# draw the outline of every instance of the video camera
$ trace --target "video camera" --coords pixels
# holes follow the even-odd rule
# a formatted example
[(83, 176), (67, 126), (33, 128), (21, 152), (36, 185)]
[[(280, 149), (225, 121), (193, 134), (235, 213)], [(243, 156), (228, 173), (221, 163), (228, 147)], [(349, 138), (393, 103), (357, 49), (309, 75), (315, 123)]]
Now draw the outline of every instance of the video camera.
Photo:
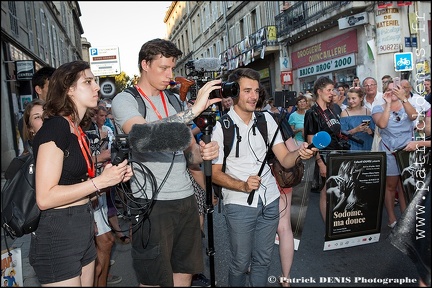
[(111, 146), (111, 162), (113, 165), (117, 165), (124, 161), (125, 159), (129, 159), (129, 155), (131, 151), (129, 141), (128, 135), (126, 134), (119, 134), (115, 136), (115, 142), (114, 140)]
[[(221, 67), (219, 59), (215, 58), (202, 58), (204, 59), (192, 60), (188, 61), (185, 65), (186, 71), (186, 76), (189, 77), (195, 81), (195, 84), (190, 87), (189, 91), (191, 101), (196, 99), (198, 90), (202, 88), (208, 81), (214, 80), (218, 78)], [(239, 91), (239, 86), (237, 82), (221, 82), (221, 89), (214, 90), (209, 94), (209, 99), (218, 98), (238, 97)]]
[(88, 130), (85, 132), (88, 139), (89, 139), (90, 145), (91, 150), (92, 154), (95, 153), (99, 154), (101, 151), (107, 149), (109, 142), (109, 138), (107, 137), (101, 139), (99, 136), (98, 132), (95, 130)]

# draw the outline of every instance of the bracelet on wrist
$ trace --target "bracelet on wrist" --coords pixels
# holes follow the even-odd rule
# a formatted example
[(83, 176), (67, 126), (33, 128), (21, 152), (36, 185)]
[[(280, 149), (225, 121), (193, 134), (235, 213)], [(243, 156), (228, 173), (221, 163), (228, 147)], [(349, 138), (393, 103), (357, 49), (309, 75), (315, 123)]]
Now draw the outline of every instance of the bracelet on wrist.
[(97, 196), (101, 196), (101, 191), (100, 190), (95, 184), (92, 178), (90, 178), (91, 181), (96, 190), (96, 194)]

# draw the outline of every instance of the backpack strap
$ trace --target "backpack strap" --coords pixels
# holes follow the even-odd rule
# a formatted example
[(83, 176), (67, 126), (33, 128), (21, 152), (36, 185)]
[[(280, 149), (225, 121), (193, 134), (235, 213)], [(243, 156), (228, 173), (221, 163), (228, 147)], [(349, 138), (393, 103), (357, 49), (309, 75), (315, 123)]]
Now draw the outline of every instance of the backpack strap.
[[(135, 87), (136, 86), (131, 86), (127, 88), (124, 91), (132, 95), (136, 98), (138, 105), (138, 110), (145, 119), (146, 115), (146, 107), (145, 103), (143, 99)], [(176, 112), (184, 111), (182, 103), (175, 93), (172, 93), (174, 92), (168, 90), (164, 90), (164, 92), (168, 99), (169, 103), (173, 106)], [(139, 98), (142, 101), (138, 101)]]
[[(228, 114), (225, 114), (218, 120), (221, 124), (224, 137), (224, 158), (223, 162), (222, 171), (225, 172), (226, 166), (226, 159), (231, 151), (233, 145), (234, 139), (234, 129), (237, 136), (236, 153), (236, 157), (239, 157), (239, 144), (242, 140), (240, 135), (238, 126), (233, 122), (231, 118)], [(260, 111), (255, 111), (255, 117), (256, 122), (253, 127), (253, 132), (256, 136), (255, 127), (257, 127), (265, 142), (268, 147), (268, 133), (267, 122), (264, 114)]]
[[(136, 86), (131, 86), (127, 88), (124, 91), (130, 94), (136, 98), (138, 105), (138, 110), (143, 117), (144, 118), (146, 118), (146, 106), (144, 101), (139, 93), (135, 87)], [(141, 101), (137, 100), (140, 99)]]
[(177, 112), (184, 111), (184, 107), (183, 103), (180, 99), (178, 94), (176, 94), (170, 90), (169, 89), (165, 89), (167, 90), (164, 90), (166, 97), (167, 95), (168, 100)]
[[(223, 114), (218, 120), (221, 124), (223, 135), (224, 155), (222, 167), (222, 172), (226, 172), (226, 159), (230, 153), (234, 142), (234, 133), (237, 137), (236, 152), (236, 157), (239, 157), (239, 143), (243, 140), (239, 132), (239, 128), (232, 120), (229, 114)], [(268, 145), (267, 128), (267, 124), (265, 116), (262, 112), (255, 111), (256, 119), (256, 126), (264, 138), (266, 145)], [(222, 195), (219, 190), (218, 198), (222, 199)], [(253, 128), (253, 132), (255, 135), (255, 128)], [(219, 185), (213, 185), (217, 187)]]
[(225, 172), (226, 168), (226, 159), (230, 152), (233, 145), (234, 139), (234, 128), (237, 127), (236, 131), (238, 136), (238, 142), (241, 141), (241, 137), (238, 132), (238, 127), (233, 122), (231, 118), (228, 114), (224, 114), (218, 121), (220, 122), (222, 128), (224, 140), (223, 142), (224, 148), (224, 156), (223, 160), (222, 171)]
[[(268, 145), (268, 133), (267, 122), (264, 114), (260, 111), (254, 111), (255, 115), (256, 122), (255, 124), (263, 138), (266, 144), (267, 147)], [(253, 133), (255, 136), (255, 131), (253, 127)]]

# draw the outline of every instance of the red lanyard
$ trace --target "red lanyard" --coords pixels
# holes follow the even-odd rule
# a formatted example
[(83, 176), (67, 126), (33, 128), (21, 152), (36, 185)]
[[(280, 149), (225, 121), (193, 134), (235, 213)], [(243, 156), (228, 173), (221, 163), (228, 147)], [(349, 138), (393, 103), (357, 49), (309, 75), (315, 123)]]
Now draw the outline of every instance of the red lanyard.
[(81, 150), (86, 162), (89, 177), (93, 178), (94, 176), (95, 178), (95, 166), (94, 166), (90, 157), (90, 150), (87, 142), (86, 135), (82, 130), (80, 126), (76, 127), (72, 121), (71, 116), (69, 116), (68, 119), (70, 123), (70, 124), (74, 129), (74, 134), (77, 136), (78, 140)]
[[(143, 97), (149, 102), (157, 116), (160, 120), (163, 118), (153, 103), (149, 98), (142, 90), (138, 85), (135, 85), (135, 87), (141, 95)], [(165, 98), (161, 90), (160, 93), (160, 94), (164, 108), (164, 109), (166, 116), (167, 118), (168, 116), (168, 109), (167, 107)]]

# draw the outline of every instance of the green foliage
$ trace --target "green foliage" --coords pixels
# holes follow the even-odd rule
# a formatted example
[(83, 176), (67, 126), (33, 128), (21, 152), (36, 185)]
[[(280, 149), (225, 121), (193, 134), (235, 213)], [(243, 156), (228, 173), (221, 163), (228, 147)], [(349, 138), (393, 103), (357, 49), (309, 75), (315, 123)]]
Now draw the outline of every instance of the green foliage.
[(130, 86), (131, 79), (130, 78), (123, 70), (121, 73), (115, 76), (115, 84), (117, 93), (121, 92), (122, 91), (126, 88)]

